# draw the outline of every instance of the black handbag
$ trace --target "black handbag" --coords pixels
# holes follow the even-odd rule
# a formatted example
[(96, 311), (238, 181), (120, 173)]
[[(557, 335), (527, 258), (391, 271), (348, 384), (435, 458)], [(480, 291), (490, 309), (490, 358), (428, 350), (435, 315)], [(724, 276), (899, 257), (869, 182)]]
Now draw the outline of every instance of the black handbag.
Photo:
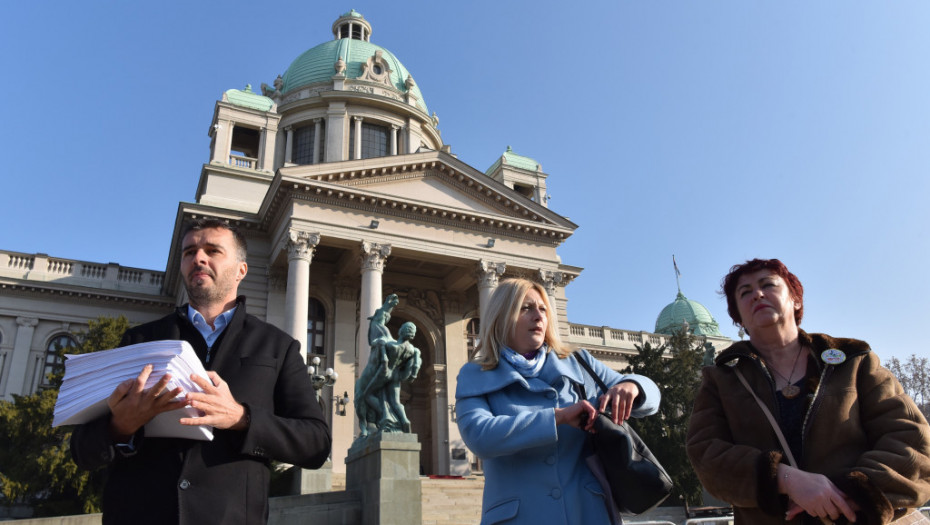
[[(607, 411), (598, 413), (594, 426), (595, 433), (591, 437), (597, 458), (603, 471), (603, 476), (596, 475), (610, 495), (615, 505), (615, 510), (622, 514), (634, 515), (646, 512), (661, 504), (670, 495), (673, 484), (671, 478), (636, 432), (625, 421), (620, 425), (615, 424), (610, 417), (610, 406)], [(606, 394), (608, 388), (585, 360), (575, 355), (576, 359)], [(577, 385), (583, 399), (587, 399), (582, 385)], [(591, 470), (598, 469), (596, 463)]]

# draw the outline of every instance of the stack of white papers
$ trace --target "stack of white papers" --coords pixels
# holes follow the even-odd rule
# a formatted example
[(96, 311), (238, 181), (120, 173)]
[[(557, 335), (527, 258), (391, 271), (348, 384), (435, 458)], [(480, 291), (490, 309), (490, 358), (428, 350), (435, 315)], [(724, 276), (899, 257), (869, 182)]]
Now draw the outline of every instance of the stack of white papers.
[[(188, 392), (202, 392), (201, 388), (190, 379), (191, 374), (196, 374), (209, 381), (207, 374), (195, 352), (187, 341), (166, 340), (143, 343), (109, 350), (77, 355), (66, 355), (64, 379), (60, 389), (54, 412), (53, 426), (81, 424), (96, 419), (109, 411), (107, 400), (117, 386), (125, 380), (137, 378), (146, 364), (153, 364), (153, 369), (145, 385), (146, 389), (151, 388), (167, 372), (172, 376), (165, 390), (182, 387), (180, 398)], [(184, 417), (199, 417), (198, 411), (189, 405), (179, 409), (161, 413), (145, 425), (145, 437), (176, 437), (201, 440), (212, 440), (213, 432), (210, 426), (183, 426), (178, 421)]]

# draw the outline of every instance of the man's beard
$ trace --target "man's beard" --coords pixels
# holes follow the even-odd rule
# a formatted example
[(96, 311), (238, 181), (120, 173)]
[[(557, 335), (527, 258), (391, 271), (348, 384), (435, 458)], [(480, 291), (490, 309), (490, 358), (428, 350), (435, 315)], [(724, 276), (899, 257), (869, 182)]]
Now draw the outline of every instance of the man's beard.
[(185, 279), (184, 285), (190, 300), (193, 304), (204, 306), (213, 304), (224, 301), (227, 297), (228, 289), (223, 286), (225, 279), (217, 279), (216, 274), (207, 268), (200, 268), (193, 271), (201, 271), (206, 273), (213, 282), (213, 286), (209, 286), (209, 282), (205, 278), (202, 285), (195, 285)]

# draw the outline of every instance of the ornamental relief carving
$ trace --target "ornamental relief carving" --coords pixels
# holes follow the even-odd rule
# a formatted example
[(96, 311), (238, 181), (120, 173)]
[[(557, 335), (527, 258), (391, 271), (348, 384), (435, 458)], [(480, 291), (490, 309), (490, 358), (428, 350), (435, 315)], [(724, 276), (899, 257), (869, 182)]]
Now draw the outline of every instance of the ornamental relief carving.
[(498, 262), (492, 262), (482, 259), (477, 264), (476, 274), (478, 278), (478, 284), (479, 288), (495, 288), (499, 282), (499, 278), (503, 275), (506, 270), (506, 263)]
[(288, 260), (301, 259), (311, 261), (316, 247), (320, 242), (320, 233), (313, 233), (290, 229), (288, 233), (288, 239), (285, 244), (288, 254)]
[(391, 245), (387, 244), (380, 244), (367, 241), (362, 241), (361, 246), (361, 262), (362, 270), (372, 270), (382, 272), (386, 261), (391, 252)]
[(375, 88), (370, 86), (354, 85), (349, 85), (346, 90), (351, 91), (359, 92), (369, 94), (375, 94)]
[(361, 65), (362, 74), (359, 77), (360, 80), (365, 80), (380, 83), (386, 85), (390, 85), (390, 78), (392, 71), (390, 67), (383, 57), (383, 51), (377, 50), (374, 55), (368, 58), (366, 62)]
[(554, 299), (557, 286), (561, 284), (563, 279), (563, 275), (562, 272), (545, 270), (539, 269), (539, 278), (549, 297)]
[(422, 290), (414, 288), (408, 288), (400, 291), (405, 297), (406, 302), (426, 314), (429, 318), (437, 327), (441, 327), (445, 326), (442, 303), (438, 293), (432, 290)]

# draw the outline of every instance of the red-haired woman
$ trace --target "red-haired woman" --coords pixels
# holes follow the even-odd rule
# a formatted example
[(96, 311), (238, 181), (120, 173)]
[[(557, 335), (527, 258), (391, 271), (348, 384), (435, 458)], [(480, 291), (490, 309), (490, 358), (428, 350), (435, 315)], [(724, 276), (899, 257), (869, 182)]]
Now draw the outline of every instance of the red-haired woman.
[[(712, 494), (734, 505), (736, 524), (832, 523), (887, 524), (930, 499), (930, 426), (894, 376), (879, 364), (879, 359), (863, 341), (806, 333), (798, 328), (803, 315), (803, 285), (778, 259), (755, 259), (733, 267), (722, 282), (730, 316), (749, 336), (749, 340), (735, 343), (716, 357), (716, 366), (704, 367), (703, 382), (696, 399), (687, 438), (687, 452), (704, 487)], [(773, 422), (782, 433), (788, 447), (780, 445)], [(760, 405), (765, 404), (775, 420), (769, 420)], [(793, 455), (798, 467), (791, 466), (788, 457)]]

